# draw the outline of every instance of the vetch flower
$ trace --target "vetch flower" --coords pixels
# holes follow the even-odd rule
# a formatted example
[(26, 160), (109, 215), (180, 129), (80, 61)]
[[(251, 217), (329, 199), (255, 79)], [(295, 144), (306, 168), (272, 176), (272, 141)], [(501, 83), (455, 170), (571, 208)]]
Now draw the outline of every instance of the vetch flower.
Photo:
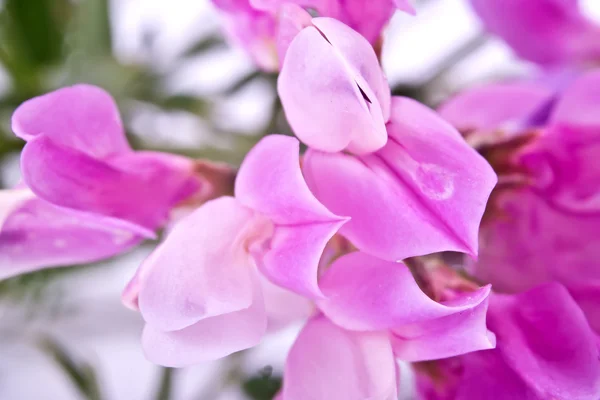
[(143, 336), (144, 349), (149, 359), (162, 365), (181, 366), (221, 357), (257, 344), (267, 328), (267, 316), (260, 280), (262, 275), (279, 286), (310, 298), (322, 297), (317, 278), (319, 260), (328, 241), (347, 220), (331, 213), (313, 197), (302, 177), (299, 160), (299, 144), (296, 139), (278, 135), (270, 135), (257, 144), (244, 161), (236, 179), (235, 198), (223, 197), (209, 202), (177, 223), (164, 242), (146, 260), (123, 296), (128, 303), (138, 307), (147, 324)]
[(4, 208), (3, 224), (0, 233), (0, 257), (2, 268), (0, 276), (5, 277), (40, 268), (95, 261), (117, 254), (130, 248), (145, 238), (154, 237), (154, 231), (165, 223), (172, 208), (196, 196), (209, 195), (210, 188), (195, 172), (194, 160), (162, 153), (133, 151), (127, 143), (116, 105), (110, 96), (100, 88), (87, 85), (69, 87), (26, 101), (13, 113), (12, 126), (15, 134), (27, 141), (21, 156), (21, 166), (24, 184), (1, 194), (13, 204)]

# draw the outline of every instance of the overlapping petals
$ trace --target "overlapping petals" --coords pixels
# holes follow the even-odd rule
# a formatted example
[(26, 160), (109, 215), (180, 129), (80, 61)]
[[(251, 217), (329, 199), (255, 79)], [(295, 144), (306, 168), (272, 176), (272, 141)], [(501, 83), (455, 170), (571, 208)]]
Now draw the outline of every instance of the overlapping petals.
[(389, 140), (387, 145), (378, 152), (360, 157), (309, 150), (305, 156), (304, 171), (309, 185), (319, 200), (336, 214), (350, 216), (351, 220), (340, 230), (347, 237), (361, 250), (390, 261), (451, 249), (476, 255), (478, 227), (489, 195), (496, 182), (496, 176), (488, 163), (464, 142), (457, 131), (424, 106), (406, 98), (394, 98), (391, 119), (388, 124)]
[(500, 2), (493, 0), (471, 0), (472, 6), (489, 31), (499, 36), (511, 46), (520, 57), (545, 65), (568, 64), (579, 64), (600, 59), (600, 27), (587, 19), (580, 8), (578, 0), (542, 0), (534, 1), (508, 0)]
[(374, 51), (370, 44), (361, 35), (339, 21), (329, 18), (313, 18), (310, 25), (301, 30), (291, 42), (286, 52), (278, 82), (278, 90), (288, 121), (299, 139), (312, 148), (323, 151), (334, 152), (346, 149), (355, 153), (366, 153), (375, 151), (384, 146), (387, 140), (385, 125), (390, 113), (390, 91)]

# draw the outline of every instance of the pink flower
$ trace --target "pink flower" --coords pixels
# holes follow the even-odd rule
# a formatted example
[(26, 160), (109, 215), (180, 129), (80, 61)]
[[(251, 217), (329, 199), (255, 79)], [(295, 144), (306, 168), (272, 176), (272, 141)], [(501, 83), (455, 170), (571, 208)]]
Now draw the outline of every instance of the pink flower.
[(372, 0), (370, 1), (360, 0), (249, 0), (255, 8), (275, 13), (283, 6), (291, 3), (296, 4), (306, 9), (313, 9), (322, 17), (328, 17), (333, 18), (347, 25), (362, 35), (372, 44), (376, 43), (380, 37), (383, 29), (392, 16), (396, 8), (414, 15), (415, 11), (409, 0)]
[(389, 137), (386, 146), (375, 153), (357, 156), (340, 153), (327, 153), (309, 149), (305, 156), (304, 171), (309, 186), (317, 198), (335, 214), (351, 216), (350, 221), (341, 228), (340, 232), (362, 251), (390, 261), (448, 250), (477, 254), (478, 230), (488, 197), (496, 182), (496, 176), (487, 162), (466, 144), (458, 132), (428, 108), (410, 99), (397, 97), (392, 100), (391, 117), (386, 127)]
[(235, 188), (235, 198), (223, 197), (209, 202), (176, 224), (164, 243), (145, 261), (124, 294), (125, 300), (134, 307), (138, 306), (147, 324), (143, 336), (144, 349), (149, 359), (163, 365), (180, 366), (221, 357), (257, 344), (267, 328), (267, 316), (261, 280), (265, 277), (275, 284), (310, 298), (322, 297), (317, 280), (319, 260), (328, 241), (347, 220), (331, 213), (313, 197), (302, 177), (299, 160), (299, 143), (292, 138), (272, 134), (259, 142), (247, 156), (239, 171)]
[(528, 1), (518, 0), (470, 0), (473, 8), (482, 20), (486, 28), (492, 33), (499, 36), (508, 43), (520, 57), (543, 65), (570, 64), (582, 64), (600, 60), (600, 27), (587, 18), (580, 9), (578, 0), (532, 0)]
[(323, 276), (320, 282), (325, 298), (316, 302), (325, 315), (318, 315), (309, 320), (290, 351), (286, 362), (283, 388), (279, 398), (283, 400), (318, 399), (346, 399), (350, 400), (375, 399), (397, 399), (398, 381), (395, 359), (418, 361), (449, 357), (477, 350), (494, 348), (495, 337), (487, 331), (485, 320), (490, 286), (472, 292), (455, 296), (443, 303), (437, 303), (423, 293), (404, 264), (383, 261), (362, 253), (352, 253), (338, 259)]
[(86, 85), (78, 85), (59, 90), (27, 101), (15, 111), (12, 121), (14, 133), (28, 142), (22, 152), (21, 165), (25, 186), (3, 192), (3, 216), (0, 220), (0, 263), (3, 267), (0, 276), (5, 277), (45, 267), (88, 262), (106, 258), (127, 250), (145, 238), (154, 236), (154, 231), (165, 223), (171, 209), (183, 201), (201, 193), (208, 188), (195, 173), (193, 161), (182, 157), (152, 152), (135, 152), (127, 144), (116, 105), (109, 95), (100, 88)]
[(438, 361), (424, 369), (418, 368), (417, 384), (420, 398), (430, 400), (510, 399), (546, 400), (597, 399), (600, 392), (600, 363), (596, 337), (589, 326), (584, 315), (564, 287), (555, 283), (543, 285), (524, 293), (513, 296), (495, 294), (491, 297), (487, 320), (489, 328), (496, 334), (497, 346), (492, 350), (475, 352), (451, 359)]

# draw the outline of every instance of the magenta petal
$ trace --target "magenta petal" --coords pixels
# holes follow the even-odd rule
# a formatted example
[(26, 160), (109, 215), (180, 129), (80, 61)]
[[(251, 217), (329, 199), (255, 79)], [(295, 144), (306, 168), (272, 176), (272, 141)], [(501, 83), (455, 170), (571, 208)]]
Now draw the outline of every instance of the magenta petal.
[(301, 172), (299, 154), (299, 142), (294, 138), (281, 135), (269, 135), (260, 141), (247, 155), (238, 173), (235, 186), (236, 199), (242, 204), (266, 216), (276, 224), (290, 225), (317, 222), (330, 222), (344, 220), (332, 213), (315, 198), (308, 187)]
[(329, 400), (333, 399), (356, 400), (372, 399), (383, 400), (397, 400), (397, 388), (395, 362), (387, 336), (382, 333), (365, 333), (346, 331), (333, 324), (324, 317), (320, 316), (310, 320), (300, 333), (287, 358), (284, 375), (283, 400)]
[(12, 127), (16, 135), (28, 141), (41, 134), (45, 135), (58, 144), (76, 149), (91, 156), (100, 158), (123, 152), (131, 151), (127, 143), (116, 104), (109, 94), (102, 89), (91, 85), (80, 84), (70, 87), (63, 88), (27, 101), (17, 108), (12, 117)]
[(404, 264), (384, 261), (360, 252), (356, 252), (344, 256), (335, 261), (321, 278), (320, 285), (326, 298), (318, 302), (319, 308), (335, 323), (345, 328), (355, 330), (386, 330), (409, 324), (456, 315), (463, 315), (485, 303), (490, 292), (489, 285), (464, 297), (447, 304), (436, 302), (423, 293), (415, 281), (410, 271)]
[(494, 84), (478, 87), (462, 92), (445, 103), (438, 110), (440, 115), (460, 131), (467, 133), (475, 131), (484, 131), (490, 134), (497, 134), (500, 129), (508, 130), (518, 128), (537, 111), (548, 103), (553, 98), (553, 92), (541, 85), (519, 82), (515, 83)]
[[(496, 345), (495, 335), (486, 329), (486, 314), (488, 307), (488, 296), (485, 299), (472, 308), (447, 316), (432, 320), (405, 325), (392, 330), (392, 344), (396, 357), (403, 360), (414, 362), (446, 358), (481, 350), (493, 349)], [(456, 299), (462, 303), (472, 302), (469, 293), (460, 298)], [(490, 286), (479, 290), (485, 290), (489, 293)]]
[(250, 274), (254, 266), (246, 249), (248, 237), (253, 234), (253, 213), (228, 196), (206, 203), (200, 208), (177, 223), (166, 239), (148, 258), (140, 268), (145, 270), (139, 296), (139, 307), (146, 322), (157, 329), (165, 331), (180, 330), (204, 319), (249, 308), (252, 301), (253, 286)]
[(278, 81), (278, 91), (290, 125), (300, 140), (310, 147), (324, 151), (334, 152), (346, 149), (359, 153), (376, 151), (386, 143), (387, 137), (384, 124), (389, 113), (389, 90), (375, 54), (370, 44), (359, 34), (338, 21), (327, 18), (314, 18), (313, 23), (317, 28), (311, 26), (304, 29), (295, 37), (288, 49)]
[(576, 301), (578, 305), (584, 313), (591, 328), (595, 331), (596, 335), (600, 336), (600, 281), (591, 282), (583, 281), (581, 283), (569, 285), (567, 288), (572, 298)]
[(157, 329), (152, 324), (147, 324), (143, 332), (142, 341), (145, 354), (150, 361), (164, 366), (175, 367), (182, 367), (225, 357), (235, 352), (250, 348), (260, 343), (266, 331), (267, 325), (267, 320), (262, 296), (255, 272), (250, 271), (253, 283), (251, 303), (248, 308), (226, 314), (210, 317), (197, 322), (192, 325), (177, 331), (164, 332)]
[(590, 126), (600, 128), (600, 115), (597, 111), (600, 104), (600, 71), (596, 70), (588, 73), (578, 79), (565, 90), (556, 105), (552, 114), (551, 119), (551, 123), (565, 124), (577, 126)]
[(490, 304), (488, 322), (491, 330), (495, 332), (498, 342), (498, 350), (507, 364), (520, 375), (522, 379), (544, 399), (552, 398), (561, 400), (582, 399), (596, 400), (600, 391), (600, 370), (599, 353), (595, 335), (588, 324), (584, 315), (565, 288), (558, 284), (548, 284), (515, 296), (494, 295)]
[[(22, 152), (21, 164), (25, 182), (38, 196), (56, 205), (127, 220), (153, 230), (163, 223), (166, 219), (171, 207), (196, 190), (200, 184), (192, 175), (192, 164), (176, 169), (172, 167), (178, 163), (166, 163), (167, 155), (150, 155), (153, 153), (126, 153), (112, 158), (110, 163), (96, 159), (87, 154), (54, 142), (47, 134), (31, 139)], [(165, 178), (167, 183), (162, 183)]]
[(35, 197), (21, 203), (8, 214), (0, 231), (0, 279), (44, 268), (88, 263), (102, 260), (127, 251), (148, 237), (152, 237), (153, 233), (131, 224), (112, 218), (83, 213), (55, 206)]

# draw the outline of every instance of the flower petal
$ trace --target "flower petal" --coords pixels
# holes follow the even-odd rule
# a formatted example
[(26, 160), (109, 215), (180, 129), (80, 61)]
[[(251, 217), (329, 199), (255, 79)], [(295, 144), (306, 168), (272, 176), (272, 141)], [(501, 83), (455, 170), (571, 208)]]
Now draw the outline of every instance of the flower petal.
[(260, 343), (266, 331), (267, 321), (263, 300), (256, 272), (250, 271), (253, 277), (249, 279), (253, 282), (251, 303), (248, 308), (233, 312), (204, 319), (178, 331), (163, 332), (148, 323), (144, 329), (142, 343), (146, 357), (152, 362), (169, 367), (182, 367), (225, 357), (235, 352), (250, 348)]
[(372, 399), (383, 400), (397, 400), (397, 388), (395, 362), (387, 336), (382, 333), (364, 333), (347, 331), (338, 327), (320, 315), (310, 320), (300, 333), (287, 358), (284, 375), (283, 400), (326, 400), (333, 399), (356, 400)]
[(572, 125), (577, 126), (585, 126), (600, 127), (600, 117), (597, 111), (600, 106), (600, 71), (596, 71), (585, 74), (570, 85), (562, 94), (555, 107), (551, 117), (551, 123)]
[(0, 279), (44, 268), (88, 263), (102, 260), (127, 251), (148, 237), (153, 237), (153, 233), (126, 222), (107, 217), (83, 213), (55, 206), (38, 198), (33, 198), (19, 204), (6, 218), (0, 232)]
[(466, 133), (477, 131), (484, 131), (489, 134), (495, 134), (499, 129), (507, 130), (518, 128), (534, 114), (553, 99), (553, 91), (541, 85), (531, 83), (517, 82), (515, 83), (504, 83), (487, 85), (464, 91), (443, 104), (438, 110), (438, 114), (460, 131)]
[[(147, 153), (127, 153), (113, 158), (111, 163), (97, 159), (85, 153), (55, 142), (47, 135), (41, 135), (29, 141), (22, 153), (21, 163), (24, 180), (36, 195), (56, 205), (96, 213), (129, 221), (153, 230), (165, 222), (170, 208), (197, 189), (201, 184), (192, 175), (192, 163), (180, 169), (174, 167), (175, 163), (166, 163), (167, 155), (153, 156)], [(162, 181), (166, 179), (167, 185)]]
[(310, 147), (324, 151), (335, 152), (347, 149), (360, 153), (375, 151), (386, 143), (387, 137), (384, 126), (389, 105), (389, 88), (385, 89), (385, 80), (372, 47), (362, 36), (340, 22), (327, 18), (314, 18), (312, 26), (304, 29), (295, 37), (288, 49), (278, 81), (278, 90), (288, 121), (299, 139)]
[(271, 332), (281, 329), (292, 323), (308, 319), (314, 312), (315, 308), (312, 302), (308, 299), (274, 284), (260, 273), (260, 282), (265, 304), (266, 311), (268, 318), (268, 330)]
[(321, 278), (320, 285), (326, 298), (318, 302), (319, 308), (335, 323), (347, 329), (376, 331), (390, 329), (413, 323), (432, 320), (455, 315), (462, 316), (483, 304), (487, 305), (487, 298), (490, 292), (489, 286), (446, 304), (436, 302), (430, 298), (419, 288), (410, 271), (404, 264), (386, 261), (360, 252), (356, 252), (341, 257), (335, 261)]
[(281, 135), (269, 135), (260, 141), (247, 155), (239, 170), (235, 185), (235, 194), (240, 203), (266, 216), (276, 224), (287, 225), (317, 222), (337, 222), (345, 219), (333, 214), (314, 197), (307, 185), (300, 169), (299, 148), (299, 142), (294, 138)]
[(600, 363), (596, 337), (587, 322), (585, 316), (563, 286), (555, 283), (544, 285), (515, 296), (506, 296), (496, 295), (492, 299), (488, 315), (488, 324), (497, 337), (498, 349), (506, 363), (524, 379), (530, 387), (538, 393), (541, 398), (551, 398), (563, 400), (576, 399), (596, 400), (600, 389)]
[(410, 0), (394, 0), (394, 3), (397, 8), (412, 15), (416, 15), (416, 11)]
[(89, 85), (82, 84), (63, 88), (27, 101), (17, 108), (12, 117), (12, 128), (16, 135), (28, 141), (42, 134), (58, 144), (75, 149), (97, 158), (101, 158), (120, 153), (130, 151), (124, 132), (117, 107), (111, 96), (101, 88)]
[(223, 197), (206, 203), (197, 210), (177, 223), (164, 242), (151, 254), (140, 268), (145, 270), (139, 294), (139, 307), (146, 322), (155, 328), (164, 331), (180, 330), (204, 319), (245, 309), (249, 307), (252, 301), (253, 286), (250, 274), (253, 264), (246, 250), (247, 240), (254, 230), (253, 212), (238, 204), (234, 198)]

